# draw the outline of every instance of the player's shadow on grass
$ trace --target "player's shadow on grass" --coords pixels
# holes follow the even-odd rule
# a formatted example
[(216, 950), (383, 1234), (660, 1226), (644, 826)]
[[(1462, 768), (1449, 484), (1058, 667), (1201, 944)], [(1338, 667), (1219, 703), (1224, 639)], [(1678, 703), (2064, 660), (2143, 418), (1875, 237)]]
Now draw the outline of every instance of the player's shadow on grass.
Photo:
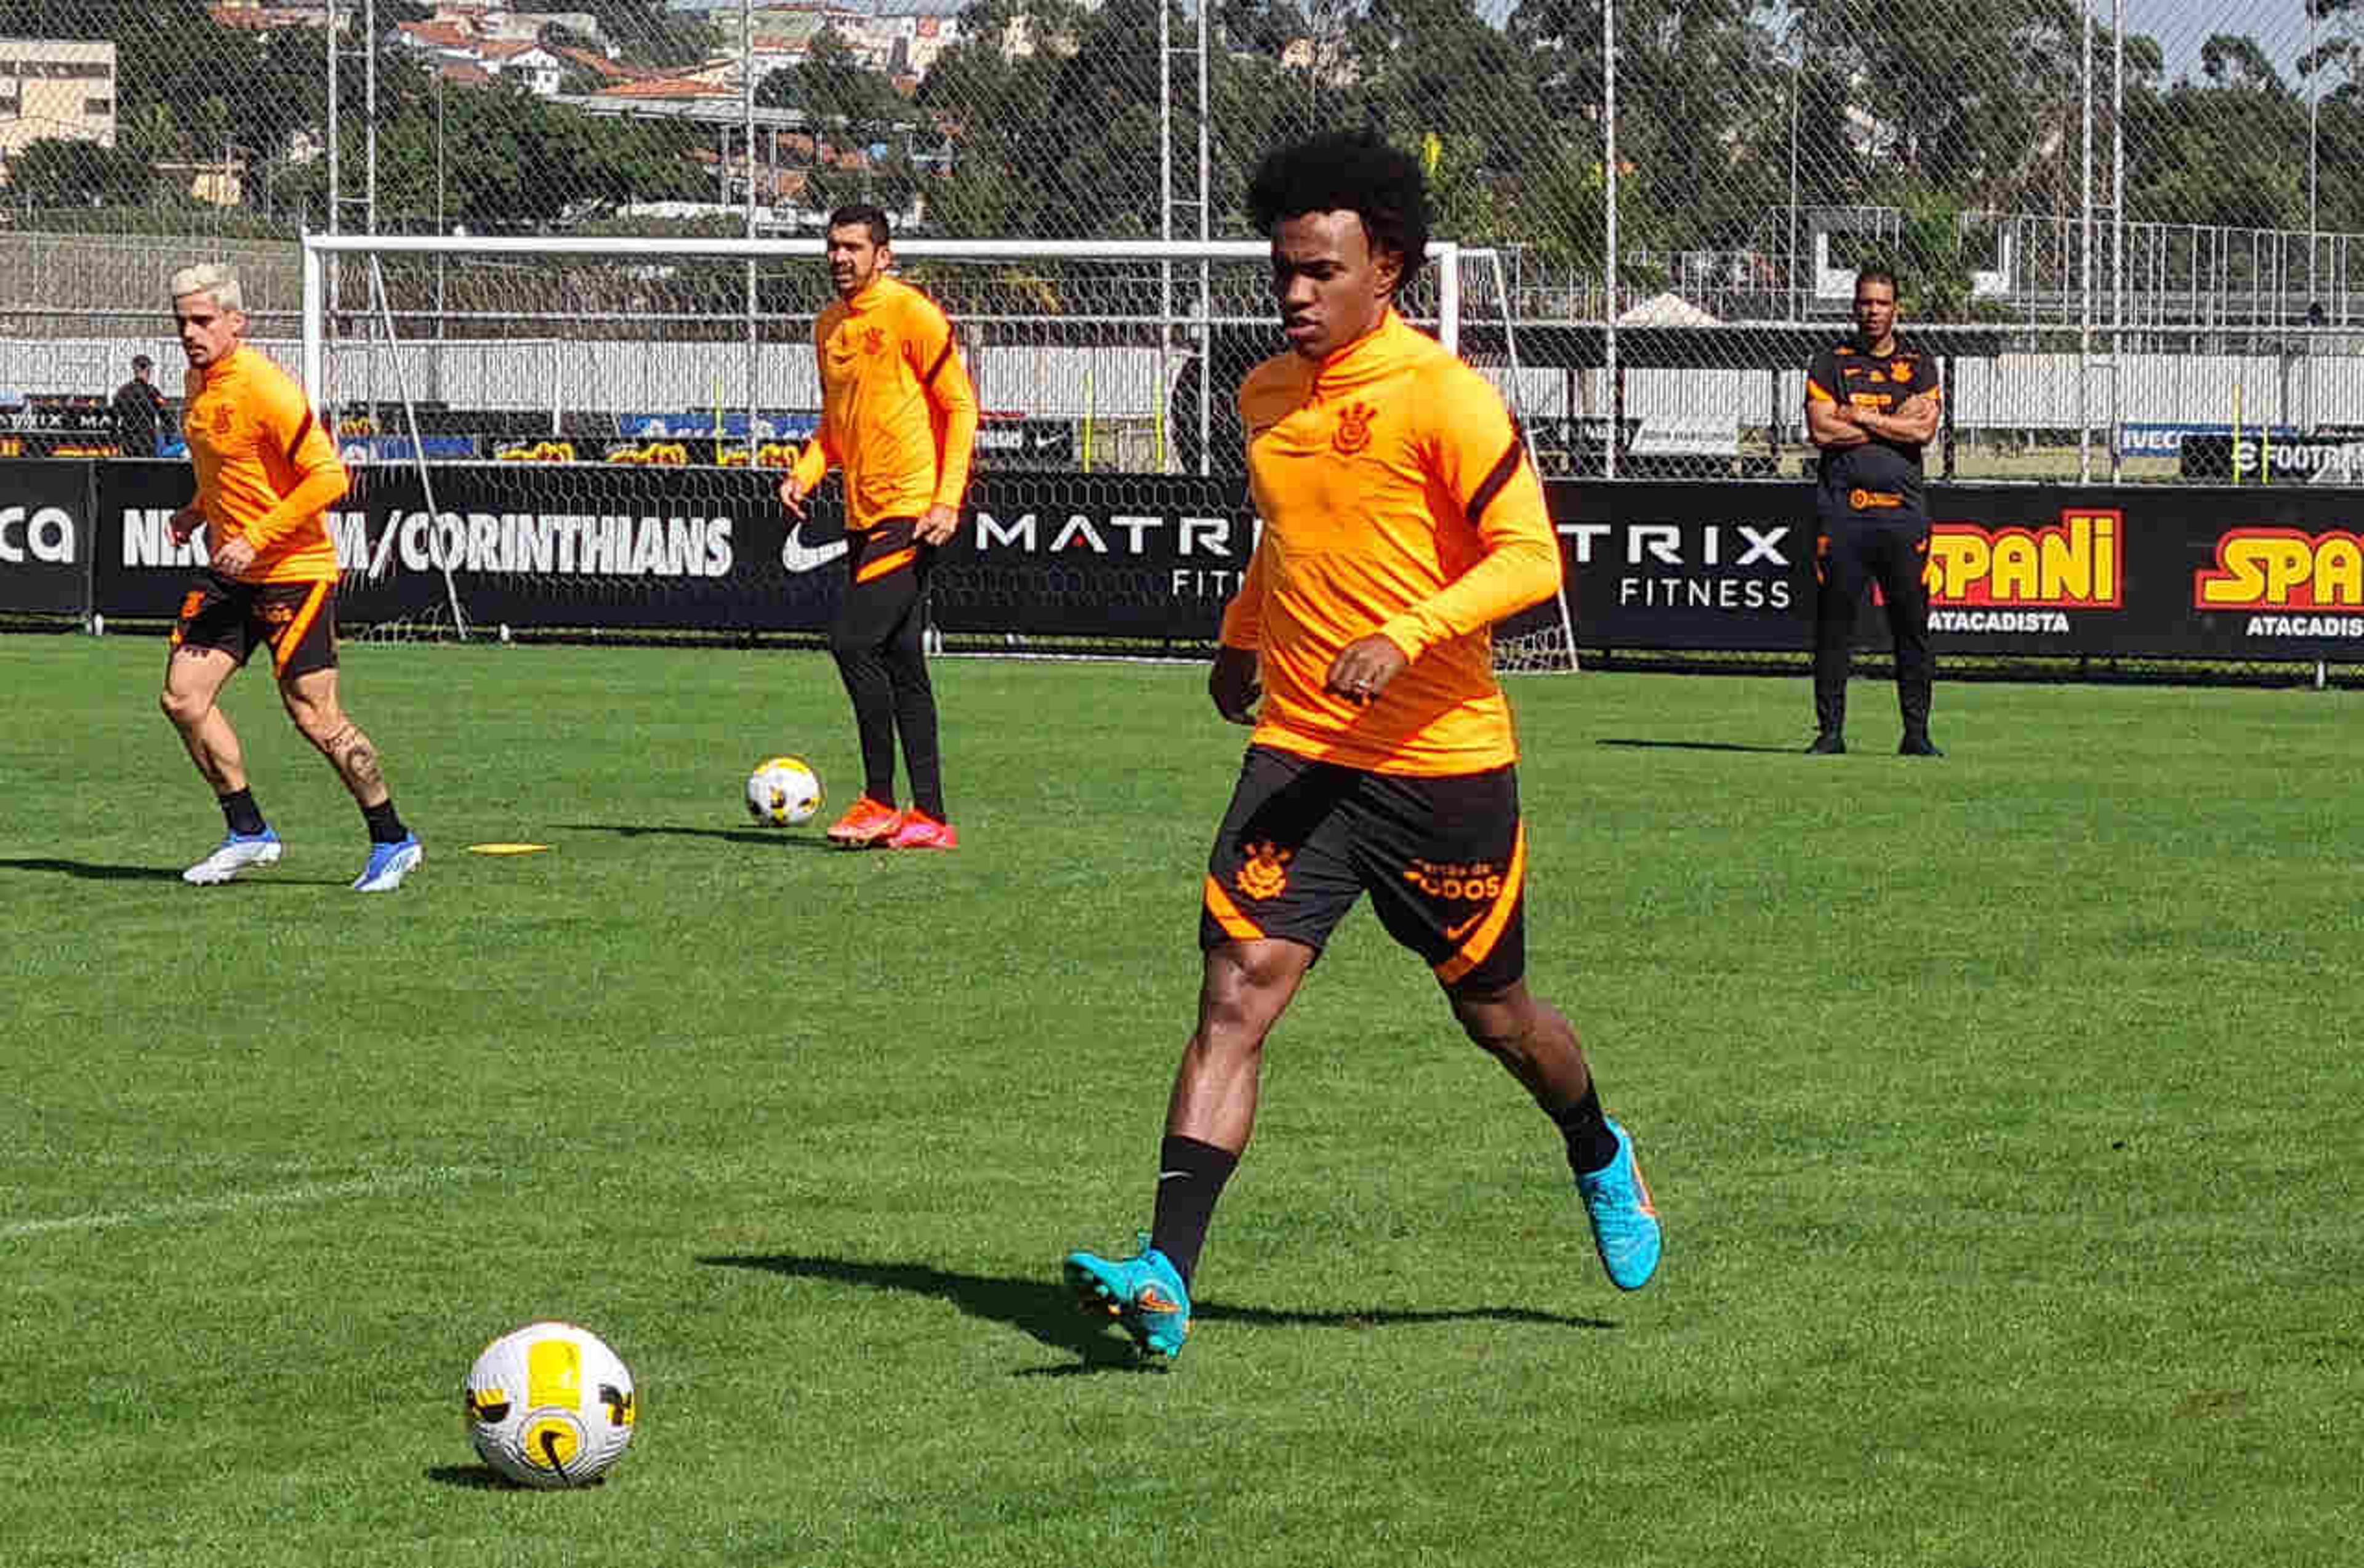
[(1632, 749), (1659, 749), (1745, 753), (1779, 754), (1784, 755), (1803, 753), (1804, 747), (1798, 746), (1749, 744), (1732, 742), (1656, 740), (1637, 738), (1601, 738), (1596, 740), (1596, 745)]
[(440, 1485), (470, 1490), (498, 1491), (521, 1490), (486, 1464), (471, 1465), (443, 1464), (431, 1467), (425, 1473), (429, 1479)]
[(113, 881), (180, 881), (183, 875), (179, 870), (162, 867), (101, 864), (63, 859), (29, 857), (0, 859), (0, 870), (21, 870), (50, 872), (86, 880)]
[(567, 823), (555, 826), (563, 830), (607, 833), (628, 839), (652, 837), (689, 837), (803, 851), (835, 849), (826, 838), (758, 828), (725, 828), (652, 824)]
[[(1046, 1280), (999, 1278), (953, 1273), (918, 1263), (876, 1263), (833, 1258), (775, 1254), (701, 1256), (699, 1262), (915, 1294), (946, 1300), (971, 1316), (1009, 1324), (1045, 1346), (1076, 1355), (1081, 1364), (1031, 1370), (1020, 1375), (1058, 1375), (1139, 1367), (1132, 1346), (1107, 1321), (1085, 1314), (1062, 1284)], [(1489, 1307), (1445, 1309), (1367, 1309), (1306, 1312), (1202, 1301), (1194, 1305), (1193, 1322), (1233, 1322), (1277, 1328), (1342, 1328), (1360, 1330), (1433, 1322), (1486, 1320), (1598, 1329), (1616, 1328), (1613, 1322), (1521, 1307)]]
[[(166, 867), (112, 865), (50, 858), (0, 858), (0, 871), (21, 870), (50, 872), (84, 880), (133, 882), (182, 882), (183, 872)], [(349, 880), (342, 877), (314, 877), (288, 876), (276, 870), (256, 876), (240, 876), (209, 889), (209, 895), (217, 898), (229, 895), (222, 890), (233, 886), (241, 891), (277, 888), (289, 891), (349, 886)]]

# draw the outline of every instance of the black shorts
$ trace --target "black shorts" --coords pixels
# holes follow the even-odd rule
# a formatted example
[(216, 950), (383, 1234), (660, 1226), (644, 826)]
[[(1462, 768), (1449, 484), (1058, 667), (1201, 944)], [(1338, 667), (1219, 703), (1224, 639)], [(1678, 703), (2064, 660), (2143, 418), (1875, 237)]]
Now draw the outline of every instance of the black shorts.
[(847, 568), (850, 586), (860, 586), (884, 580), (907, 570), (922, 585), (937, 549), (917, 540), (915, 517), (898, 517), (882, 519), (867, 529), (848, 529)]
[(1320, 762), (1269, 747), (1250, 747), (1210, 857), (1199, 924), (1202, 949), (1242, 939), (1285, 938), (1319, 951), (1362, 892), (1368, 892), (1380, 923), (1398, 942), (1422, 955), (1448, 991), (1500, 989), (1523, 978), (1525, 842), (1514, 766), (1446, 778), (1385, 774)]
[(207, 570), (185, 593), (172, 636), (172, 646), (225, 651), (243, 665), (256, 645), (269, 646), (273, 652), (275, 676), (283, 680), (337, 665), (335, 626), (336, 584), (332, 578), (310, 583), (246, 583)]

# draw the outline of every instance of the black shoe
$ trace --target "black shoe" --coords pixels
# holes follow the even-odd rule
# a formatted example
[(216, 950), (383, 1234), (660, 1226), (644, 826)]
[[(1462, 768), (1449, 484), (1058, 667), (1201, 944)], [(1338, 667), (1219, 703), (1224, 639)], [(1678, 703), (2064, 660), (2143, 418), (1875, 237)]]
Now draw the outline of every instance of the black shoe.
[(1822, 731), (1805, 750), (1808, 755), (1830, 755), (1844, 754), (1846, 749), (1841, 734), (1835, 731)]
[(1936, 758), (1941, 758), (1946, 754), (1924, 734), (1906, 734), (1901, 742), (1899, 749), (1899, 755)]

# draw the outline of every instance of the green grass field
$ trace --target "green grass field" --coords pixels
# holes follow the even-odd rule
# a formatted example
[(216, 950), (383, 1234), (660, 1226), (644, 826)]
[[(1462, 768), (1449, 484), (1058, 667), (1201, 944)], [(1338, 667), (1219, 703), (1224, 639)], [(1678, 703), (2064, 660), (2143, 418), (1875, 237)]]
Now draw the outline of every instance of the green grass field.
[[(260, 798), (290, 847), (280, 867), (219, 890), (178, 882), (221, 825), (153, 701), (161, 641), (0, 639), (10, 717), (0, 729), (0, 1541), (11, 1564), (1210, 1564), (2119, 1565), (2349, 1564), (2364, 1534), (2364, 1099), (2358, 693), (1944, 684), (1938, 764), (1895, 759), (1891, 694), (1859, 682), (1853, 756), (1808, 760), (1805, 681), (1634, 674), (1522, 680), (1533, 981), (1577, 1021), (1670, 1227), (1658, 1283), (1623, 1298), (1600, 1275), (1550, 1126), (1459, 1037), (1421, 968), (1358, 912), (1274, 1038), (1260, 1133), (1217, 1218), (1192, 1346), (1171, 1373), (1140, 1373), (1059, 1291), (1057, 1257), (1145, 1225), (1163, 1100), (1195, 995), (1197, 880), (1243, 741), (1207, 709), (1197, 668), (941, 662), (956, 856), (845, 855), (743, 822), (740, 775), (767, 751), (803, 750), (841, 793), (853, 772), (845, 700), (820, 655), (690, 650), (350, 647), (345, 686), (429, 856), (397, 896), (357, 897), (360, 818), (253, 672), (230, 688)], [(646, 1402), (635, 1449), (597, 1490), (538, 1495), (491, 1486), (463, 1433), (460, 1382), (485, 1340), (538, 1315), (590, 1324), (631, 1362)], [(524, 860), (463, 853), (507, 839), (554, 846)]]

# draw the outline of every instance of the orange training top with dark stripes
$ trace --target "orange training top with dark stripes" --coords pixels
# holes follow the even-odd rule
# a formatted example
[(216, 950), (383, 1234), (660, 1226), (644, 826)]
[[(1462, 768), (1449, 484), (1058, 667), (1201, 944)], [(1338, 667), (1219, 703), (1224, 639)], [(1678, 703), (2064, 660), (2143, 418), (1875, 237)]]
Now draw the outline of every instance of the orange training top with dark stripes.
[(197, 482), (195, 504), (206, 517), (206, 549), (211, 555), (233, 538), (244, 538), (255, 547), (255, 561), (241, 580), (251, 582), (313, 582), (335, 577), (340, 568), (323, 513), (347, 494), (349, 478), (327, 431), (317, 423), (300, 384), (261, 351), (242, 343), (212, 365), (187, 373), (183, 425)]
[[(1389, 310), (1379, 328), (1316, 365), (1291, 352), (1263, 361), (1243, 382), (1238, 398), (1262, 535), (1221, 628), (1224, 645), (1259, 651), (1265, 695), (1253, 742), (1377, 773), (1435, 776), (1481, 772), (1515, 762), (1518, 751), (1509, 706), (1492, 673), (1491, 625), (1553, 595), (1561, 581), (1561, 558), (1539, 482), (1502, 398), (1479, 374)], [(1332, 662), (1350, 643), (1374, 632), (1388, 636), (1411, 662), (1367, 706), (1331, 695), (1323, 686)]]
[(978, 419), (978, 404), (945, 316), (926, 295), (892, 278), (881, 275), (850, 299), (832, 302), (815, 322), (815, 340), (823, 393), (820, 427), (796, 462), (795, 475), (808, 489), (820, 482), (833, 464), (846, 472), (847, 528), (864, 530), (886, 518), (916, 517), (935, 504), (959, 507), (967, 484)]

